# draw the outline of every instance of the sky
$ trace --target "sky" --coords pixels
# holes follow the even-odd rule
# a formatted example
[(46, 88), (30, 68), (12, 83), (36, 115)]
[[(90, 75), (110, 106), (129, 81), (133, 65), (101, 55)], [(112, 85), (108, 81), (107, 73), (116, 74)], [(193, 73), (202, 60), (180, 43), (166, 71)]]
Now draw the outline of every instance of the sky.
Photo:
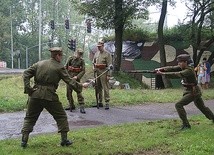
[[(184, 2), (183, 1), (185, 0), (175, 0), (176, 2), (176, 3), (175, 7), (173, 7), (169, 5), (168, 4), (167, 11), (167, 18), (166, 16), (167, 21), (167, 23), (166, 21), (168, 27), (172, 27), (177, 24), (179, 20), (182, 22), (184, 18), (185, 18), (187, 13), (187, 9)], [(150, 17), (151, 22), (158, 22), (159, 20), (160, 14), (160, 10), (156, 9), (155, 5), (154, 7), (149, 7), (150, 14), (149, 19)]]

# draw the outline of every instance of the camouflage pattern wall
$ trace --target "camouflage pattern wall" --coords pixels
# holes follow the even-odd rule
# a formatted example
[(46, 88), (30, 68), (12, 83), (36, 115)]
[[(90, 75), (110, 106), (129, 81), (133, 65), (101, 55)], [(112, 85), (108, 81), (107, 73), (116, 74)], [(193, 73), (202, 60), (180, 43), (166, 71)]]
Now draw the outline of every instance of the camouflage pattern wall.
[[(127, 41), (123, 43), (123, 48), (121, 65), (121, 69), (122, 71), (127, 70), (153, 70), (158, 67), (160, 67), (160, 51), (157, 42), (143, 42), (139, 43)], [(177, 62), (176, 57), (181, 54), (185, 54), (186, 53), (191, 55), (192, 58), (192, 48), (190, 45), (183, 42), (173, 42), (169, 45), (165, 45), (166, 55), (167, 66), (176, 65), (177, 65)], [(137, 74), (133, 75), (135, 78), (145, 83), (149, 86), (151, 86), (151, 78), (156, 78), (151, 74), (146, 73), (141, 75)], [(105, 42), (105, 47), (113, 56), (115, 50), (114, 46), (114, 42), (108, 42), (106, 44)], [(91, 47), (91, 48), (89, 56), (92, 61), (93, 56), (97, 49), (96, 44), (92, 46)], [(206, 57), (208, 58), (211, 53), (210, 51), (205, 51), (201, 58)], [(214, 67), (213, 65), (211, 71), (214, 71)], [(177, 83), (176, 79), (173, 83)]]

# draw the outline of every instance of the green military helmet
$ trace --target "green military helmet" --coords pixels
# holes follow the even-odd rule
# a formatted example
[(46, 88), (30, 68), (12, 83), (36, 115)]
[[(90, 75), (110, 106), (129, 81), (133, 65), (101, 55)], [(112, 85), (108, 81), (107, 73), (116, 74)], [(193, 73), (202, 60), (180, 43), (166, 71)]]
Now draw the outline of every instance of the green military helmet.
[(78, 53), (84, 54), (83, 53), (85, 52), (80, 48), (79, 48), (75, 51)]
[(48, 50), (51, 52), (62, 52), (62, 48), (60, 47), (53, 47)]
[(190, 55), (186, 54), (181, 54), (177, 56), (177, 60), (178, 62), (185, 61), (189, 62), (191, 59)]
[(104, 46), (104, 42), (103, 41), (99, 41), (97, 45), (97, 47)]
[(84, 53), (84, 51), (80, 48), (79, 47), (76, 51), (76, 53), (77, 53), (82, 56)]

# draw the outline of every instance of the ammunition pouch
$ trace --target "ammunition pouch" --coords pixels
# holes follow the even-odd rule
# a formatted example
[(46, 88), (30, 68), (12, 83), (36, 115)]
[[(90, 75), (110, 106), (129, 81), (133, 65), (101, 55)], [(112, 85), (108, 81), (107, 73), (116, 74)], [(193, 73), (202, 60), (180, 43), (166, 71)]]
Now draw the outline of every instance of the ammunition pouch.
[(82, 71), (82, 69), (77, 67), (68, 66), (68, 70), (72, 72), (78, 73)]
[(106, 64), (95, 64), (95, 68), (100, 69), (105, 69), (107, 67)]

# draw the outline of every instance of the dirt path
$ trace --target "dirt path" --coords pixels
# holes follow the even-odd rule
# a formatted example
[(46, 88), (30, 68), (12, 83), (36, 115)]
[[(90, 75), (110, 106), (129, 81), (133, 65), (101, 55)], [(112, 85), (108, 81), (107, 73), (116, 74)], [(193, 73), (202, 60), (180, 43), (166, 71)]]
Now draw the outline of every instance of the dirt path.
[[(99, 109), (95, 108), (86, 108), (86, 114), (80, 114), (78, 109), (72, 113), (67, 111), (68, 118), (70, 129), (77, 129), (87, 127), (94, 127), (100, 125), (110, 125), (131, 122), (140, 122), (148, 120), (156, 120), (165, 119), (178, 118), (178, 116), (173, 103), (157, 103), (153, 104), (147, 104), (136, 106), (117, 107), (111, 108), (107, 111), (102, 108)], [(21, 135), (20, 131), (22, 127), (23, 121), (25, 115), (25, 111), (19, 111), (21, 112), (8, 113), (4, 113), (0, 114), (0, 140), (11, 138), (19, 137)], [(39, 118), (32, 134), (46, 133), (51, 132), (57, 132), (57, 127), (55, 122), (53, 118), (50, 114), (45, 111), (43, 111)], [(189, 115), (201, 114), (199, 110), (195, 107), (193, 102), (185, 107), (186, 110)], [(214, 113), (214, 100), (205, 101), (206, 106), (210, 107), (210, 108)]]

